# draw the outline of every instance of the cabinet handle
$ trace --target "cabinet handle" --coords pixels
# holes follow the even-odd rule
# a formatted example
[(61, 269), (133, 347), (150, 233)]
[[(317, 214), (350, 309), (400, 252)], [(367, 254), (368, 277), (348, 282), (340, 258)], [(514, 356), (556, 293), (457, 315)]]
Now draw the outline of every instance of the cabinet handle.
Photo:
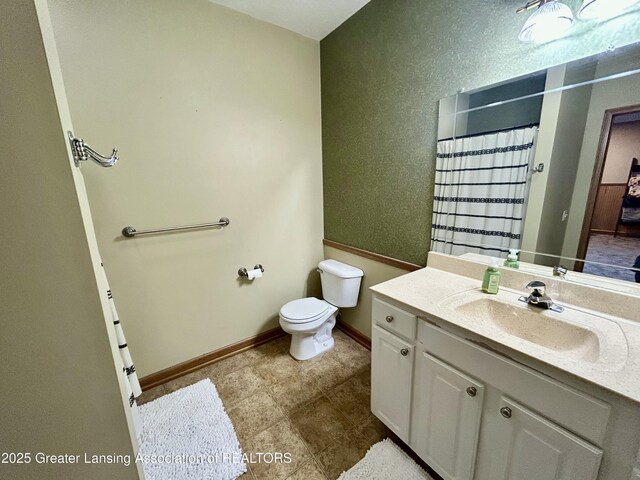
[(477, 389), (475, 387), (471, 386), (466, 389), (466, 393), (471, 397), (475, 397), (477, 393)]
[(505, 418), (511, 418), (512, 416), (512, 410), (508, 407), (502, 407), (500, 410), (501, 415)]
[(394, 319), (394, 317), (390, 315), (388, 316), (386, 316), (386, 321), (387, 323), (391, 323)]
[(409, 350), (405, 348), (402, 348), (400, 352), (402, 356), (407, 356), (409, 354)]

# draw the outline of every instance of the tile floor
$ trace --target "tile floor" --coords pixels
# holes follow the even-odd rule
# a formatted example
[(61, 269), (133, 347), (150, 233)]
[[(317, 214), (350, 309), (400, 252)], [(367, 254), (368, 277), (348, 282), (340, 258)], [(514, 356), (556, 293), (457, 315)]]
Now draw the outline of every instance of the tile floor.
[(298, 362), (288, 355), (290, 337), (286, 336), (229, 358), (144, 393), (138, 402), (141, 404), (207, 377), (212, 379), (234, 425), (244, 452), (290, 452), (292, 463), (252, 463), (242, 480), (270, 480), (333, 480), (360, 460), (365, 454), (369, 447), (390, 435), (389, 431), (370, 411), (370, 352), (340, 331), (334, 330), (335, 346), (333, 350), (308, 361)]

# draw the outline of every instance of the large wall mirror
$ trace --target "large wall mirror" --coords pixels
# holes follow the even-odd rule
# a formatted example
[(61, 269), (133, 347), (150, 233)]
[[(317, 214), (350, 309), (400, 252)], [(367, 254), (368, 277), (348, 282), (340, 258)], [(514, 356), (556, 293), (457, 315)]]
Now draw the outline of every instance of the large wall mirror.
[(519, 249), (521, 261), (539, 266), (542, 272), (561, 265), (571, 270), (587, 274), (573, 277), (586, 278), (590, 275), (611, 283), (632, 282), (640, 289), (640, 45), (635, 45), (468, 92), (463, 92), (441, 100), (439, 123), (431, 250), (456, 255), (506, 257), (510, 249)]

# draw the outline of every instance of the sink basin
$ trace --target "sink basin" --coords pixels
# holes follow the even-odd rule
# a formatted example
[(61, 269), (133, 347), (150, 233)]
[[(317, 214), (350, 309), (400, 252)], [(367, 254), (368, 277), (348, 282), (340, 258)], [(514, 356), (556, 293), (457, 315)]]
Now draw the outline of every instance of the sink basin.
[[(598, 336), (592, 331), (575, 323), (579, 316), (575, 310), (566, 310), (561, 313), (550, 312), (523, 305), (512, 305), (491, 297), (483, 297), (462, 304), (453, 309), (458, 313), (472, 317), (480, 317), (493, 323), (498, 328), (504, 332), (537, 345), (559, 352), (564, 352), (587, 361), (595, 362), (600, 358), (600, 346)], [(573, 317), (574, 322), (568, 323), (568, 317)]]
[(479, 291), (474, 290), (454, 295), (443, 300), (440, 304), (456, 313), (459, 319), (472, 324), (475, 331), (520, 350), (543, 349), (549, 355), (560, 357), (565, 361), (575, 361), (599, 364), (604, 368), (616, 370), (624, 366), (628, 353), (626, 338), (618, 324), (608, 319), (589, 312), (566, 306), (560, 313), (528, 305), (518, 300), (520, 296), (517, 292), (501, 291), (498, 295), (490, 296)]

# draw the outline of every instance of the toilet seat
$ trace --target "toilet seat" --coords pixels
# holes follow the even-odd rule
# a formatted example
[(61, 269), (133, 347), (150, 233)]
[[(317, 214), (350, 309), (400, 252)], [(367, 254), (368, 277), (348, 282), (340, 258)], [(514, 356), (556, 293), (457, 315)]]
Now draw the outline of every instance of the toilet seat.
[(283, 331), (291, 335), (291, 341), (289, 352), (292, 357), (301, 361), (308, 360), (332, 349), (335, 343), (332, 333), (338, 318), (338, 308), (347, 308), (356, 306), (363, 273), (360, 269), (329, 259), (318, 263), (323, 298), (308, 297), (291, 301), (282, 306), (279, 313), (279, 324)]
[(324, 300), (320, 300), (314, 297), (307, 297), (289, 302), (282, 307), (280, 311), (280, 316), (287, 321), (294, 324), (309, 323), (323, 317), (333, 306)]

